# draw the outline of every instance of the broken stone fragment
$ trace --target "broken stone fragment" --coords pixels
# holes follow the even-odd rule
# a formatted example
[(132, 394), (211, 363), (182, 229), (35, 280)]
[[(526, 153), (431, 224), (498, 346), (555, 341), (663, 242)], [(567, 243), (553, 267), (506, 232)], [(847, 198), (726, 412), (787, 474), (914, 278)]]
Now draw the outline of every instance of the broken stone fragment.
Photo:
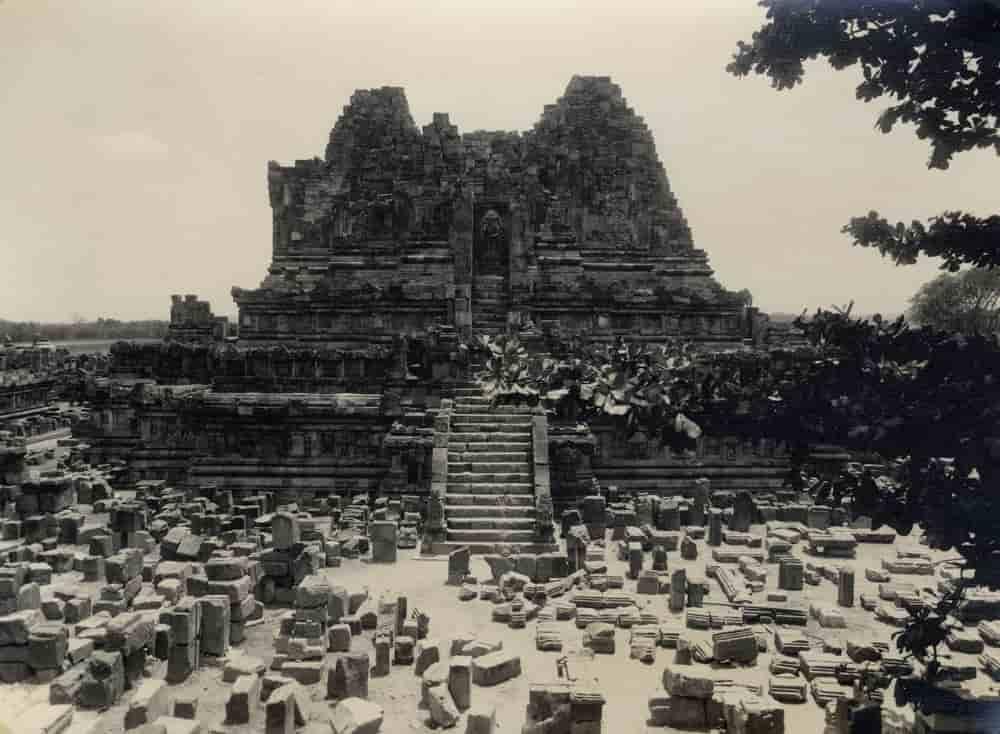
[(147, 723), (155, 721), (158, 717), (166, 715), (169, 709), (168, 689), (165, 681), (157, 679), (146, 679), (134, 692), (125, 716), (124, 729), (130, 730)]
[(521, 662), (520, 657), (509, 652), (502, 650), (475, 658), (472, 663), (473, 682), (481, 686), (489, 686), (496, 685), (518, 676), (521, 674)]
[(348, 698), (338, 703), (333, 712), (332, 722), (334, 734), (376, 734), (380, 730), (383, 718), (383, 710), (381, 706), (359, 698)]
[(226, 704), (226, 724), (248, 724), (253, 720), (255, 711), (260, 700), (261, 679), (256, 675), (241, 675), (235, 681)]

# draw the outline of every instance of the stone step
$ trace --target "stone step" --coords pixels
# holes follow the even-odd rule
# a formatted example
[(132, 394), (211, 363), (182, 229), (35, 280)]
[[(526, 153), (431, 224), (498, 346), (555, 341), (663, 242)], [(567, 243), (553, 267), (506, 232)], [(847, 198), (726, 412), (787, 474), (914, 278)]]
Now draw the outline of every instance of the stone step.
[(498, 494), (468, 494), (456, 493), (449, 491), (446, 497), (446, 513), (451, 508), (479, 508), (492, 513), (505, 510), (511, 510), (517, 507), (534, 507), (535, 501), (534, 494), (530, 492), (518, 494), (509, 494), (505, 496)]
[(535, 514), (535, 506), (527, 504), (506, 506), (502, 505), (455, 505), (450, 503), (445, 505), (446, 516), (450, 518), (459, 518), (518, 519), (533, 518)]
[(520, 446), (531, 445), (532, 438), (530, 433), (492, 432), (453, 430), (449, 441), (468, 444), (479, 443), (492, 443), (498, 445), (516, 445)]
[(485, 442), (475, 443), (466, 443), (452, 439), (449, 443), (449, 453), (453, 451), (465, 455), (471, 460), (483, 454), (498, 453), (506, 453), (522, 455), (530, 459), (530, 447), (528, 442), (514, 443)]
[(531, 465), (527, 462), (471, 462), (449, 459), (448, 471), (450, 476), (471, 475), (497, 476), (508, 475), (522, 475), (527, 477), (531, 476)]
[[(480, 423), (474, 424), (464, 424), (452, 425), (451, 436), (457, 436), (456, 440), (464, 441), (485, 440), (506, 442), (522, 440), (530, 442), (532, 437), (529, 424), (522, 426), (500, 425), (488, 425)], [(480, 439), (469, 438), (471, 436), (484, 436)]]
[(516, 435), (531, 435), (531, 420), (524, 420), (524, 416), (512, 415), (508, 417), (518, 420), (507, 422), (495, 422), (472, 417), (452, 416), (451, 425), (452, 432), (471, 433), (508, 433)]
[(453, 415), (463, 415), (482, 414), (488, 411), (490, 414), (530, 416), (533, 414), (533, 410), (530, 406), (522, 405), (498, 405), (491, 408), (491, 403), (489, 398), (484, 398), (482, 403), (468, 403), (464, 399), (456, 404), (453, 409)]
[(448, 497), (463, 495), (481, 495), (485, 494), (500, 495), (507, 494), (512, 495), (523, 495), (534, 496), (534, 488), (532, 483), (527, 481), (519, 482), (472, 482), (456, 479), (450, 476), (447, 488)]
[(533, 479), (530, 471), (519, 472), (515, 471), (503, 472), (453, 472), (449, 470), (449, 482), (469, 484), (514, 483), (530, 483)]
[(525, 530), (455, 530), (447, 529), (446, 540), (467, 543), (489, 544), (506, 543), (531, 543), (535, 538), (535, 529)]
[(524, 531), (533, 532), (535, 527), (535, 521), (533, 517), (523, 518), (499, 518), (495, 517), (481, 518), (449, 517), (447, 519), (447, 526), (450, 531), (475, 530)]
[(452, 419), (452, 425), (458, 424), (465, 425), (478, 423), (489, 424), (514, 424), (524, 427), (530, 427), (531, 423), (531, 416), (523, 413), (477, 412), (470, 412), (464, 413), (453, 414)]
[[(520, 451), (499, 451), (491, 452), (486, 450), (478, 451), (462, 451), (449, 449), (449, 465), (481, 462), (490, 463), (515, 463), (523, 467), (530, 463), (530, 452), (525, 448)], [(489, 449), (491, 445), (484, 445), (482, 449)]]

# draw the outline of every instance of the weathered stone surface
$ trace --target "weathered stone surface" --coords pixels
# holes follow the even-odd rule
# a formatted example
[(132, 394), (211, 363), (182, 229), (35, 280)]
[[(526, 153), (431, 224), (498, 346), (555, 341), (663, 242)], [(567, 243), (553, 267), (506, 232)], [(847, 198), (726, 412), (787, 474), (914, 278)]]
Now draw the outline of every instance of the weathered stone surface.
[(346, 652), (351, 649), (351, 640), (352, 638), (350, 626), (345, 624), (335, 624), (331, 626), (327, 633), (329, 640), (329, 648), (330, 652)]
[(495, 707), (489, 704), (483, 703), (478, 703), (468, 712), (465, 734), (495, 734), (496, 726), (496, 718)]
[(228, 653), (230, 644), (230, 602), (228, 598), (223, 596), (207, 596), (198, 600), (201, 608), (201, 653), (222, 657)]
[(222, 678), (223, 682), (232, 683), (236, 681), (239, 677), (247, 675), (251, 676), (262, 677), (265, 672), (267, 667), (263, 659), (249, 655), (235, 655), (227, 660), (224, 667)]
[(383, 719), (383, 710), (381, 706), (360, 698), (349, 698), (339, 702), (333, 710), (332, 722), (334, 734), (376, 734), (380, 731)]
[(454, 656), (449, 660), (448, 679), (448, 689), (457, 708), (463, 711), (469, 708), (471, 701), (471, 670), (472, 658), (464, 656)]
[(663, 688), (673, 696), (701, 699), (708, 699), (712, 697), (714, 690), (714, 679), (706, 676), (694, 676), (667, 666), (663, 673)]
[(447, 687), (443, 686), (436, 686), (429, 690), (427, 696), (427, 703), (432, 722), (437, 726), (443, 728), (450, 728), (456, 725), (460, 717), (460, 713)]
[(155, 629), (155, 622), (153, 618), (139, 613), (125, 613), (117, 616), (108, 623), (105, 641), (105, 648), (112, 650), (121, 650), (123, 655), (127, 656), (137, 649), (150, 645), (153, 641)]
[(132, 695), (125, 717), (125, 729), (129, 730), (153, 721), (169, 713), (169, 690), (165, 681), (157, 679), (147, 679), (142, 682)]
[(58, 623), (47, 622), (31, 627), (28, 643), (28, 663), (34, 670), (53, 669), (61, 670), (66, 658), (68, 647), (68, 635), (65, 627)]
[(414, 673), (419, 676), (431, 665), (438, 662), (441, 658), (441, 654), (440, 643), (435, 639), (426, 639), (417, 643), (416, 650), (416, 657)]
[(38, 609), (30, 609), (9, 614), (0, 618), (0, 645), (24, 645), (28, 643), (30, 628), (44, 621), (44, 616)]
[(233, 685), (226, 703), (226, 724), (250, 724), (253, 720), (260, 701), (261, 678), (256, 675), (243, 675), (238, 677)]
[(198, 668), (199, 654), (199, 640), (195, 639), (188, 645), (175, 644), (170, 648), (166, 675), (166, 680), (171, 683), (182, 683)]
[(370, 670), (370, 661), (367, 652), (349, 652), (337, 656), (334, 665), (329, 674), (327, 688), (327, 698), (337, 700), (353, 698), (367, 699)]
[(504, 650), (495, 652), (473, 658), (472, 667), (473, 682), (481, 686), (491, 686), (521, 675), (521, 662), (520, 657)]

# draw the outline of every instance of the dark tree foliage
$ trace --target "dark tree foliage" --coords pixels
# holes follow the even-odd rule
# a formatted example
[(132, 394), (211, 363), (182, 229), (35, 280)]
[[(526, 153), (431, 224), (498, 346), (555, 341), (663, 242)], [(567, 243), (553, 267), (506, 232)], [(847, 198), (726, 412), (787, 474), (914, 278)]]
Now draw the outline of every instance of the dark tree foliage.
[[(895, 482), (876, 486), (870, 476), (861, 473), (837, 489), (857, 513), (871, 514), (876, 526), (887, 525), (906, 535), (919, 524), (933, 548), (952, 551), (964, 564), (961, 578), (932, 606), (910, 609), (911, 619), (895, 639), (900, 650), (924, 662), (926, 679), (933, 680), (940, 670), (936, 651), (948, 632), (949, 617), (962, 605), (967, 588), (974, 585), (1000, 589), (1000, 494), (995, 490), (1000, 476), (1000, 346), (993, 337), (960, 335), (928, 328), (911, 329), (902, 318), (894, 321), (852, 319), (849, 310), (837, 312), (818, 311), (811, 319), (800, 318), (797, 323), (818, 351), (808, 378), (782, 392), (785, 415), (797, 416), (802, 432), (797, 441), (835, 443), (859, 452), (873, 452), (895, 465)], [(768, 431), (788, 430), (796, 421), (775, 422), (767, 426)]]
[[(1000, 4), (995, 0), (897, 0), (878, 2), (851, 0), (761, 0), (760, 5), (766, 9), (766, 21), (748, 43), (741, 41), (728, 70), (740, 78), (753, 73), (768, 76), (777, 90), (792, 89), (804, 79), (804, 60), (825, 57), (836, 70), (859, 65), (863, 77), (856, 90), (858, 99), (867, 102), (885, 97), (893, 101), (878, 117), (876, 127), (887, 134), (898, 123), (912, 123), (919, 138), (930, 142), (930, 168), (946, 169), (955, 154), (978, 148), (992, 148), (1000, 155), (1000, 40)], [(853, 219), (843, 228), (858, 246), (873, 247), (899, 264), (910, 264), (921, 254), (943, 258), (943, 267), (955, 272), (961, 264), (992, 267), (1000, 263), (1000, 216), (980, 217), (953, 211), (931, 218), (926, 225), (920, 222), (892, 224), (874, 212)]]
[[(936, 674), (936, 648), (946, 634), (947, 617), (962, 603), (965, 589), (973, 584), (1000, 589), (1000, 390), (1000, 345), (993, 337), (959, 335), (926, 327), (913, 329), (902, 319), (854, 319), (849, 308), (800, 317), (796, 323), (812, 346), (794, 351), (704, 353), (678, 343), (654, 347), (625, 343), (593, 344), (571, 339), (542, 359), (511, 343), (489, 344), (499, 367), (480, 376), (491, 392), (523, 399), (529, 395), (549, 407), (556, 419), (618, 421), (624, 437), (639, 432), (675, 447), (688, 446), (701, 433), (775, 439), (789, 445), (794, 463), (789, 482), (795, 484), (814, 444), (835, 444), (859, 454), (876, 456), (891, 467), (891, 479), (854, 471), (816, 489), (817, 499), (872, 517), (875, 527), (887, 525), (906, 536), (919, 525), (932, 547), (949, 550), (965, 565), (961, 581), (930, 608), (912, 610), (912, 619), (897, 638), (898, 648), (924, 662), (929, 676)], [(496, 379), (495, 372), (512, 376)]]
[(909, 318), (918, 324), (966, 334), (1000, 332), (1000, 270), (973, 268), (957, 274), (944, 273), (923, 285), (911, 299)]

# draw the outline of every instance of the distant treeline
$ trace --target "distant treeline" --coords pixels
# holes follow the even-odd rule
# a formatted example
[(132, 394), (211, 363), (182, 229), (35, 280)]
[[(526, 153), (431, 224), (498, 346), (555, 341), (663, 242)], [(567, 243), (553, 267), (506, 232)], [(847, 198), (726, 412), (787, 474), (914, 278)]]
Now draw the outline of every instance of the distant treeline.
[(95, 321), (83, 321), (68, 323), (17, 322), (0, 319), (0, 339), (9, 338), (16, 342), (30, 342), (37, 337), (44, 337), (52, 341), (130, 339), (153, 338), (162, 338), (166, 335), (169, 322), (160, 320), (122, 321), (115, 319), (100, 318)]

